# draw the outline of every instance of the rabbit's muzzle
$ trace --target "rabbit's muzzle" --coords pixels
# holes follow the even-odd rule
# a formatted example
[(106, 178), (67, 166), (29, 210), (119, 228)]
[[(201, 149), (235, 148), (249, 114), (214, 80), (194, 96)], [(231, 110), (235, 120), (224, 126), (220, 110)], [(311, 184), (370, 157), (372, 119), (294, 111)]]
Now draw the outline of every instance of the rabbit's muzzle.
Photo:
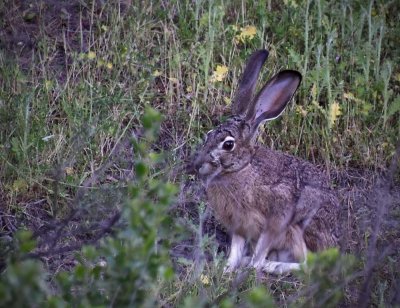
[(206, 157), (200, 155), (196, 157), (193, 163), (194, 168), (196, 173), (201, 177), (206, 177), (216, 171), (220, 165), (220, 164), (219, 160), (210, 153), (210, 154), (206, 155)]
[(198, 174), (202, 176), (205, 176), (211, 173), (212, 173), (213, 169), (214, 169), (211, 163), (205, 162), (197, 169)]

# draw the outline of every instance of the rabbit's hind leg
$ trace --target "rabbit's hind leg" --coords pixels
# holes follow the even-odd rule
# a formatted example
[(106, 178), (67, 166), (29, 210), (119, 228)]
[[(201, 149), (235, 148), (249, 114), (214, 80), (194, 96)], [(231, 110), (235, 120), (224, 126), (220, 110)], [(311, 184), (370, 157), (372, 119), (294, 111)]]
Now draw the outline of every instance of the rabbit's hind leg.
[(266, 260), (259, 269), (260, 270), (267, 273), (279, 275), (280, 274), (288, 273), (293, 271), (300, 270), (301, 266), (301, 263), (292, 262), (288, 263), (289, 262), (270, 261)]
[[(277, 275), (288, 273), (294, 271), (299, 270), (302, 264), (295, 262), (293, 262), (292, 253), (288, 251), (281, 250), (279, 251), (274, 249), (270, 253), (267, 259), (260, 263), (257, 269), (262, 272)], [(244, 261), (243, 264), (247, 265), (250, 260)], [(251, 259), (248, 256), (247, 259)]]
[(264, 272), (276, 274), (281, 274), (293, 271), (294, 270), (300, 270), (301, 264), (306, 265), (307, 251), (307, 247), (304, 238), (304, 234), (302, 229), (297, 225), (291, 225), (288, 229), (284, 238), (280, 243), (276, 243), (276, 247), (268, 256), (268, 260), (264, 264), (262, 268)]
[[(278, 274), (289, 272), (293, 270), (299, 270), (301, 265), (300, 262), (306, 262), (307, 248), (303, 236), (303, 232), (299, 226), (292, 226), (287, 229), (286, 233), (273, 239), (266, 232), (261, 235), (257, 243), (250, 266), (254, 267), (258, 270), (269, 273)], [(268, 255), (269, 260), (265, 260)]]

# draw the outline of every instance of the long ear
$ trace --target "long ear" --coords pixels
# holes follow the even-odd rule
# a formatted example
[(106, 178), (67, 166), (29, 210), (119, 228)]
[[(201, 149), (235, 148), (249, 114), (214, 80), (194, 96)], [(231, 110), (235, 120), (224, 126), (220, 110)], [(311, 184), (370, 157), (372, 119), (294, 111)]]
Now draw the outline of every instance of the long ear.
[(299, 72), (292, 70), (285, 70), (280, 72), (270, 79), (266, 85), (262, 89), (257, 96), (251, 110), (249, 110), (245, 118), (252, 123), (252, 130), (256, 130), (263, 121), (271, 120), (277, 118), (283, 111), (293, 96), (300, 84), (302, 77)]
[(269, 54), (267, 50), (260, 50), (253, 53), (250, 57), (248, 61), (245, 69), (242, 74), (240, 82), (233, 101), (232, 107), (232, 111), (233, 115), (246, 115), (249, 106), (253, 99), (253, 96), (259, 74), (261, 69)]

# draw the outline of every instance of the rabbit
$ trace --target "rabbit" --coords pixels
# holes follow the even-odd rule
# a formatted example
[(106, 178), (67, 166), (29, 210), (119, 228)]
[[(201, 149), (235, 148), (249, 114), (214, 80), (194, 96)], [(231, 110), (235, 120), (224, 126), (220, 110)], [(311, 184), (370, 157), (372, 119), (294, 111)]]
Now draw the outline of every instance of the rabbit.
[(268, 81), (255, 97), (253, 96), (260, 71), (268, 56), (268, 50), (258, 50), (251, 55), (243, 73), (232, 104), (232, 116), (213, 130), (208, 132), (204, 144), (197, 150), (192, 161), (192, 166), (204, 185), (209, 205), (218, 221), (223, 225), (232, 236), (230, 251), (225, 271), (230, 272), (234, 271), (245, 263), (246, 243), (254, 248), (248, 265), (262, 271), (273, 273), (281, 273), (299, 269), (301, 264), (306, 261), (307, 251), (318, 251), (338, 245), (338, 228), (337, 219), (339, 208), (339, 203), (334, 191), (330, 188), (328, 179), (317, 167), (310, 163), (288, 154), (267, 148), (256, 143), (259, 127), (265, 122), (279, 117), (293, 96), (300, 84), (302, 77), (299, 72), (292, 70), (284, 70), (278, 73)]

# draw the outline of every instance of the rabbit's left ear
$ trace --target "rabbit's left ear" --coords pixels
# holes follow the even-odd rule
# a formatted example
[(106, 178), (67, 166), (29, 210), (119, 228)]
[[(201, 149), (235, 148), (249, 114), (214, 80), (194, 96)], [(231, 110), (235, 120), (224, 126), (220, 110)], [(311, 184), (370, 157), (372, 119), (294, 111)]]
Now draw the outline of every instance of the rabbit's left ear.
[(299, 72), (292, 70), (285, 70), (280, 72), (270, 79), (266, 85), (264, 86), (255, 99), (255, 102), (252, 109), (249, 110), (245, 118), (252, 123), (253, 130), (256, 130), (261, 123), (279, 117), (293, 96), (300, 84), (302, 77)]
[(252, 54), (247, 63), (246, 67), (242, 73), (241, 80), (235, 94), (232, 105), (232, 115), (245, 116), (249, 108), (252, 108), (248, 105), (253, 101), (253, 96), (259, 74), (263, 65), (265, 62), (269, 54), (267, 50), (258, 50)]

